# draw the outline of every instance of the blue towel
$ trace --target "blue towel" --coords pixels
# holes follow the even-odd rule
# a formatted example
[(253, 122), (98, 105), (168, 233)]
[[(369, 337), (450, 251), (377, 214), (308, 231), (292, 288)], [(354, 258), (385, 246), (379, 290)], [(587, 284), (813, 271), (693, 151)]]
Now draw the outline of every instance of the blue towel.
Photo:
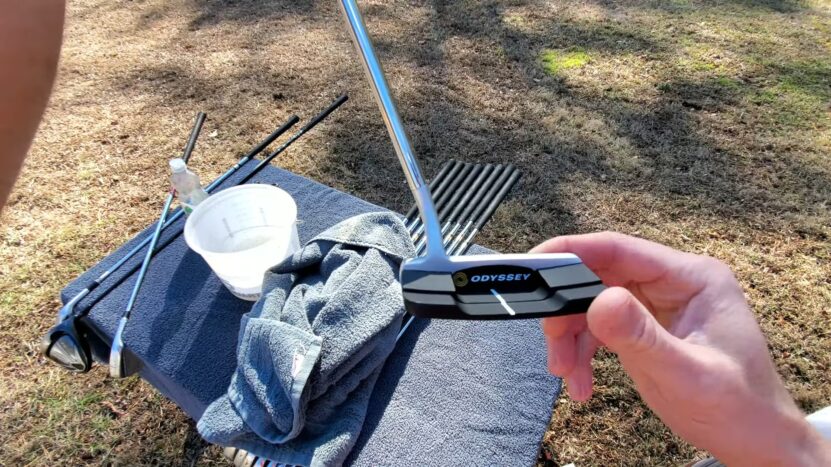
[(279, 464), (326, 466), (342, 464), (360, 434), (374, 385), (384, 363), (394, 347), (404, 312), (398, 273), (401, 262), (416, 253), (403, 221), (391, 213), (369, 213), (350, 218), (319, 234), (301, 250), (265, 274), (262, 297), (242, 319), (237, 355), (237, 366), (227, 393), (209, 406), (198, 423), (198, 430), (205, 439), (213, 443), (241, 448)]

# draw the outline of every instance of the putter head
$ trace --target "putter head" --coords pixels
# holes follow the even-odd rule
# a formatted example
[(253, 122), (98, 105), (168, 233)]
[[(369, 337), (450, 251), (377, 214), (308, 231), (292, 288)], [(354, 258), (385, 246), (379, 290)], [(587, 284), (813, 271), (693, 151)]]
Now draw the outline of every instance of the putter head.
[(536, 254), (484, 255), (412, 258), (401, 265), (400, 275), (406, 312), (424, 318), (492, 320), (522, 319), (585, 313), (592, 301), (605, 287), (594, 273), (586, 267), (576, 255), (568, 253)]
[(124, 364), (123, 353), (124, 348), (123, 333), (128, 319), (126, 316), (121, 318), (117, 329), (113, 339), (108, 363), (110, 376), (114, 378), (123, 378), (127, 376), (127, 372)]

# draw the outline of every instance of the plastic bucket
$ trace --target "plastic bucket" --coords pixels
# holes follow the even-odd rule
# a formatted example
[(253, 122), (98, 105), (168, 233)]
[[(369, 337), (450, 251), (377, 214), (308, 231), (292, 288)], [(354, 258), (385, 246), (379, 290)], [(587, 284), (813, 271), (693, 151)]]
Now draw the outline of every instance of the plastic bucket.
[(254, 301), (261, 296), (263, 276), (266, 270), (282, 261), (300, 248), (296, 225), (297, 207), (292, 197), (284, 191), (271, 185), (251, 184), (230, 188), (213, 195), (198, 205), (187, 219), (184, 230), (185, 239), (190, 248), (201, 255), (226, 287), (236, 296), (242, 299)]

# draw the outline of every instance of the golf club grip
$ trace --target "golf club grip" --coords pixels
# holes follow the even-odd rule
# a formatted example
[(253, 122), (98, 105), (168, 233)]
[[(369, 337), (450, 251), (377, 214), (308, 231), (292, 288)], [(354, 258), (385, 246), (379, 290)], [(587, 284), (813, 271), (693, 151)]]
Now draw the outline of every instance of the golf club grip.
[(245, 155), (244, 158), (248, 159), (252, 158), (267, 148), (271, 143), (301, 120), (297, 115), (292, 115), (284, 124), (269, 135), (254, 148)]
[(482, 189), (482, 184), (488, 179), (494, 168), (493, 164), (486, 164), (476, 177), (458, 202), (456, 202), (453, 210), (449, 215), (447, 219), (448, 222), (453, 222), (460, 217), (463, 212), (466, 211), (472, 198)]
[(474, 225), (474, 230), (480, 230), (484, 225), (491, 218), (510, 190), (516, 183), (522, 174), (515, 170), (505, 184), (500, 189), (487, 208), (485, 212)]
[(469, 200), (468, 204), (460, 214), (457, 223), (461, 223), (470, 218), (473, 213), (480, 204), (486, 194), (495, 183), (506, 169), (502, 164), (498, 164), (479, 188), (471, 200)]
[[(431, 192), (432, 193), (441, 181), (447, 174), (456, 161), (451, 160), (444, 164), (444, 165), (437, 175), (432, 179), (429, 185)], [(417, 212), (417, 205), (413, 204), (409, 211), (405, 214), (405, 219), (409, 220), (415, 216)]]
[(197, 115), (196, 120), (192, 129), (187, 143), (183, 153), (182, 158), (186, 164), (187, 163), (195, 147), (196, 142), (206, 119), (206, 114), (203, 112), (199, 112)]
[(331, 113), (348, 100), (348, 95), (344, 94), (339, 97), (326, 109), (316, 116), (303, 127), (300, 131), (305, 132), (311, 129), (324, 119)]

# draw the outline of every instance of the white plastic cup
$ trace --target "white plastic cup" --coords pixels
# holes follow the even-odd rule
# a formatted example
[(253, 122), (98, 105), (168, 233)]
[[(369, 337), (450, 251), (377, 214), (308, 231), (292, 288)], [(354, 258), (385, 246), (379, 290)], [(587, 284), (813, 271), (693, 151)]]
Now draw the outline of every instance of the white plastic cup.
[(248, 184), (227, 189), (211, 196), (196, 207), (186, 221), (184, 232), (186, 242), (191, 249), (200, 254), (231, 293), (244, 300), (256, 301), (262, 293), (262, 283), (265, 271), (281, 262), (300, 248), (296, 224), (297, 208), (293, 198), (283, 190), (270, 185)]

